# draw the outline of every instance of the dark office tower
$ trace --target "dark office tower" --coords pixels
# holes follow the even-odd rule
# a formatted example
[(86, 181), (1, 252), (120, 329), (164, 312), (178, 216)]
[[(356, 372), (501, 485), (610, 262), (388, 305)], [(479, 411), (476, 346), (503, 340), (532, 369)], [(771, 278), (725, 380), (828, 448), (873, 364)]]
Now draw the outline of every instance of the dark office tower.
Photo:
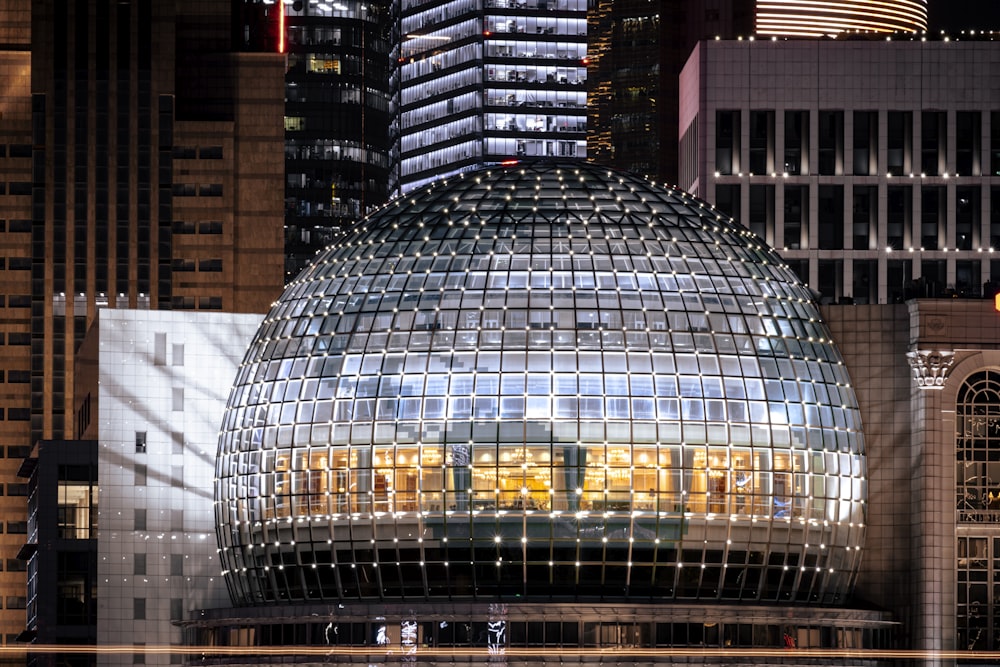
[(340, 229), (352, 223), (386, 201), (389, 169), (389, 9), (387, 0), (342, 0), (327, 2), (295, 2), (287, 5), (287, 55), (285, 125), (285, 216), (286, 280), (291, 280), (318, 252), (333, 241)]
[(753, 24), (753, 0), (596, 0), (589, 13), (590, 51), (588, 61), (589, 105), (587, 157), (598, 163), (639, 173), (661, 182), (676, 183), (678, 178), (678, 77), (689, 53), (698, 40), (717, 36), (728, 37), (751, 33)]
[(586, 0), (394, 0), (396, 30), (392, 92), (392, 191), (405, 192), (434, 179), (519, 157), (586, 157)]
[(5, 523), (0, 545), (1, 632), (7, 642), (25, 627), (25, 565), (15, 557), (26, 540), (26, 488), (16, 474), (23, 455), (39, 439), (75, 438), (79, 415), (86, 415), (86, 396), (74, 396), (73, 361), (84, 333), (100, 308), (201, 309), (261, 312), (279, 292), (282, 284), (282, 57), (276, 54), (244, 52), (230, 0), (46, 0), (33, 2), (0, 0), (0, 240), (4, 257), (0, 279), (0, 446), (0, 480), (5, 486), (0, 505)]
[(98, 307), (257, 310), (267, 305), (280, 287), (281, 57), (276, 54), (236, 52), (229, 0), (167, 3), (72, 0), (32, 5), (32, 123), (33, 139), (31, 332), (32, 336), (32, 433), (46, 438), (70, 435), (75, 404), (70, 377), (73, 353)]

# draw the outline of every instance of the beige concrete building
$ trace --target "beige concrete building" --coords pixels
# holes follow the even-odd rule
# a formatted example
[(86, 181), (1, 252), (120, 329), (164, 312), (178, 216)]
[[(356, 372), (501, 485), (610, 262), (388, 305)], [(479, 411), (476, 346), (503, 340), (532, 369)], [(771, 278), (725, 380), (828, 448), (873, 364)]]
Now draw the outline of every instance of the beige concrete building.
[(776, 249), (805, 282), (821, 293), (823, 302), (896, 303), (913, 298), (992, 295), (1000, 279), (1000, 125), (1000, 44), (990, 40), (932, 41), (874, 39), (701, 41), (681, 74), (681, 187), (713, 203), (719, 210), (736, 218)]
[(823, 311), (853, 380), (864, 422), (868, 459), (867, 547), (855, 595), (893, 612), (900, 624), (898, 647), (933, 651), (995, 650), (1000, 644), (1000, 620), (995, 613), (995, 589), (1000, 580), (1000, 544), (1000, 401), (1000, 316), (991, 300), (921, 299), (898, 305), (828, 306)]

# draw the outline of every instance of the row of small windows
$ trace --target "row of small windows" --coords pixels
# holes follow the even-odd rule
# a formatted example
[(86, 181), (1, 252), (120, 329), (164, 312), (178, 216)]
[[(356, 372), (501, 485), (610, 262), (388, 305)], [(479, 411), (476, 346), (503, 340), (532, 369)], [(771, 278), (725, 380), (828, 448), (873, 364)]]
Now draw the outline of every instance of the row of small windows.
[(31, 413), (30, 408), (0, 408), (0, 421), (30, 421)]
[[(341, 26), (319, 25), (288, 25), (287, 32), (290, 45), (299, 46), (344, 46), (365, 47), (371, 49), (373, 53), (384, 53), (389, 50), (384, 46), (380, 48), (372, 43), (379, 44), (384, 44), (384, 40), (379, 39), (374, 31), (350, 25)], [(361, 12), (353, 17), (369, 21), (377, 21), (381, 13), (373, 6), (368, 6), (366, 11)], [(289, 7), (289, 18), (292, 22), (296, 15), (293, 8)]]
[[(724, 183), (716, 183), (715, 188), (715, 204), (720, 211), (744, 222), (749, 229), (772, 245), (789, 250), (817, 248), (821, 250), (877, 250), (883, 247), (899, 250), (918, 248), (922, 250), (976, 250), (987, 247), (1000, 250), (1000, 187), (923, 185), (918, 187), (907, 185), (787, 185)], [(746, 193), (746, 210), (741, 210)]]
[(19, 445), (9, 445), (5, 447), (0, 446), (0, 458), (4, 458), (5, 454), (7, 459), (23, 459), (29, 456), (31, 448), (29, 446)]
[(222, 146), (209, 146), (205, 147), (183, 146), (175, 146), (172, 151), (172, 157), (175, 159), (222, 159), (223, 155), (223, 150)]
[[(794, 442), (814, 450), (845, 451), (859, 446), (860, 438), (857, 433), (818, 426), (790, 426), (785, 424), (704, 422), (604, 420), (528, 420), (499, 424), (494, 420), (363, 422), (351, 424), (322, 424), (291, 426), (256, 426), (226, 433), (221, 449), (232, 452), (291, 445), (292, 436), (319, 444), (332, 442), (364, 446), (420, 442), (437, 442), (444, 438), (481, 438), (506, 444), (524, 443), (529, 436), (533, 442), (574, 442), (584, 439), (590, 442), (633, 442), (647, 444), (659, 442), (677, 442), (745, 445)], [(240, 423), (230, 419), (225, 428), (241, 428)]]
[(32, 226), (32, 221), (29, 219), (18, 219), (4, 220), (0, 219), (0, 232), (22, 233), (31, 232)]
[(418, 84), (407, 81), (403, 86), (401, 92), (401, 99), (404, 110), (414, 103), (423, 103), (429, 98), (441, 94), (451, 93), (451, 97), (455, 96), (454, 91), (464, 88), (475, 89), (482, 85), (482, 69), (470, 65), (467, 69), (444, 75), (436, 75), (422, 83)]
[[(388, 111), (388, 94), (371, 87), (365, 87), (362, 95), (362, 88), (350, 81), (338, 78), (329, 77), (318, 80), (308, 81), (308, 85), (290, 85), (286, 87), (286, 103), (308, 103), (314, 106), (349, 104), (364, 104), (368, 110)], [(343, 114), (330, 114), (322, 118), (310, 116), (319, 127), (334, 128), (346, 128)], [(289, 115), (285, 117), (285, 129), (291, 131), (301, 131), (306, 129), (306, 119), (302, 116)], [(289, 105), (289, 111), (293, 110), (295, 105)]]
[(172, 190), (173, 196), (222, 196), (224, 187), (220, 184), (215, 184), (201, 185), (197, 186), (193, 184), (174, 184)]
[[(477, 329), (436, 329), (429, 327), (425, 330), (358, 332), (276, 341), (275, 357), (292, 357), (311, 354), (349, 353), (420, 352), (431, 350), (435, 352), (510, 349), (527, 349), (533, 352), (560, 353), (575, 350), (589, 351), (668, 352), (730, 355), (737, 354), (839, 362), (839, 357), (826, 342), (784, 337), (721, 333), (660, 332), (609, 330), (600, 328), (525, 330)], [(312, 365), (309, 372), (310, 376), (319, 371), (319, 366)], [(411, 320), (401, 319), (408, 327)]]
[(395, 398), (340, 400), (333, 402), (272, 404), (266, 415), (259, 415), (256, 424), (293, 425), (312, 419), (362, 422), (407, 419), (441, 420), (494, 419), (514, 420), (527, 419), (623, 419), (697, 422), (701, 421), (745, 423), (807, 425), (820, 425), (841, 428), (858, 428), (853, 411), (840, 408), (746, 400), (658, 399), (635, 397), (604, 398), (598, 397), (502, 397)]
[(32, 186), (31, 182), (26, 182), (14, 181), (7, 183), (0, 181), (0, 195), (6, 194), (13, 195), (30, 195), (32, 191)]
[(223, 223), (220, 221), (207, 221), (197, 222), (175, 221), (172, 226), (173, 233), (178, 234), (212, 234), (210, 235), (222, 234), (223, 230)]
[(32, 265), (32, 260), (28, 257), (14, 257), (4, 258), (0, 257), (0, 270), (5, 268), (8, 270), (30, 270)]
[[(577, 390), (566, 394), (575, 394), (587, 387), (627, 391), (627, 383), (631, 382), (634, 390), (645, 389), (651, 397), (654, 389), (663, 391), (662, 396), (678, 396), (675, 373), (681, 377), (681, 387), (688, 377), (694, 385), (721, 392), (723, 387), (735, 392), (732, 397), (745, 398), (744, 387), (750, 387), (750, 398), (770, 398), (777, 400), (799, 396), (790, 389), (797, 383), (804, 397), (812, 392), (803, 388), (816, 383), (846, 383), (846, 374), (841, 365), (796, 359), (725, 355), (636, 351), (504, 351), (480, 350), (406, 354), (395, 352), (386, 352), (310, 355), (313, 349), (299, 350), (297, 339), (292, 338), (293, 350), (287, 350), (286, 341), (268, 343), (263, 355), (270, 360), (255, 367), (253, 378), (249, 368), (242, 370), (239, 377), (241, 383), (311, 379), (313, 385), (320, 382), (321, 392), (332, 392), (334, 379), (339, 375), (343, 387), (353, 397), (359, 389), (391, 386), (393, 379), (410, 376), (416, 396), (440, 389), (443, 396), (451, 382), (453, 391), (461, 389), (470, 395), (478, 389), (494, 388), (498, 377), (513, 378), (504, 381), (522, 387), (516, 393), (523, 393), (525, 377), (544, 384), (539, 387), (550, 388), (554, 382)], [(604, 373), (586, 372), (598, 368)]]
[[(521, 255), (520, 261), (545, 261), (550, 253), (563, 262), (577, 259), (563, 256), (571, 252), (580, 255), (629, 254), (632, 262), (642, 261), (642, 256), (699, 258), (720, 261), (719, 244), (729, 253), (726, 264), (750, 262), (745, 271), (774, 272), (773, 268), (762, 266), (778, 257), (755, 244), (745, 230), (728, 227), (716, 212), (706, 209), (704, 215), (695, 216), (678, 211), (674, 206), (649, 201), (628, 193), (593, 193), (590, 201), (568, 200), (565, 187), (540, 187), (533, 191), (531, 206), (519, 206), (503, 197), (475, 199), (473, 194), (466, 194), (448, 213), (449, 226), (434, 227), (432, 239), (420, 223), (437, 222), (442, 211), (427, 212), (411, 204), (414, 211), (397, 215), (398, 223), (366, 242), (373, 246), (364, 250), (367, 256), (400, 256), (400, 261), (415, 262), (414, 253), (423, 253), (422, 262), (430, 263), (436, 253), (442, 255), (457, 251), (465, 263), (482, 254)], [(336, 271), (343, 260), (332, 260), (326, 271)], [(486, 268), (491, 260), (479, 257), (481, 268)], [(499, 224), (495, 219), (501, 210), (504, 221)], [(717, 236), (710, 230), (720, 226)], [(613, 258), (603, 257), (609, 265)]]
[[(706, 408), (709, 421), (724, 421), (727, 404), (730, 421), (747, 421), (748, 415), (766, 422), (768, 407), (762, 401), (771, 401), (772, 416), (780, 403), (786, 406), (793, 423), (802, 423), (803, 409), (811, 418), (808, 423), (820, 423), (815, 404), (826, 410), (829, 404), (846, 405), (851, 399), (851, 392), (832, 384), (733, 377), (661, 376), (610, 374), (603, 376), (596, 374), (469, 373), (454, 375), (389, 375), (366, 378), (344, 376), (336, 383), (332, 378), (301, 382), (279, 382), (272, 385), (252, 385), (240, 393), (246, 395), (247, 405), (269, 405), (276, 419), (279, 410), (288, 415), (280, 423), (295, 423), (296, 412), (309, 411), (330, 412), (334, 403), (307, 404), (296, 410), (295, 401), (329, 401), (336, 396), (336, 412), (360, 411), (365, 405), (369, 420), (376, 402), (361, 400), (378, 398), (379, 411), (400, 412), (400, 418), (424, 418), (490, 417), (497, 416), (497, 396), (501, 397), (501, 415), (512, 418), (548, 416), (583, 417), (630, 416), (628, 399), (632, 400), (631, 417), (650, 418), (677, 419), (680, 405), (685, 415)], [(282, 399), (289, 401), (283, 409), (278, 405)], [(319, 414), (317, 422), (330, 419)]]
[[(498, 298), (508, 306), (539, 297), (559, 307), (572, 307), (575, 302), (588, 299), (614, 296), (615, 306), (640, 309), (664, 304), (683, 313), (683, 304), (688, 303), (695, 312), (699, 302), (716, 304), (717, 308), (705, 307), (717, 313), (731, 308), (737, 312), (743, 297), (777, 296), (800, 297), (793, 290), (763, 283), (739, 265), (711, 260), (671, 258), (590, 258), (532, 257), (533, 270), (511, 270), (509, 258), (487, 256), (473, 262), (474, 269), (463, 261), (446, 257), (435, 264), (444, 270), (409, 274), (406, 259), (369, 262), (366, 272), (385, 267), (392, 272), (329, 278), (310, 296), (327, 298), (338, 312), (342, 308), (360, 305), (383, 293), (403, 293), (404, 302), (431, 299), (452, 308), (471, 307), (472, 301), (463, 294), (471, 290), (484, 297), (480, 290), (535, 290), (529, 295), (506, 294)], [(491, 271), (480, 268), (483, 263), (492, 264)], [(606, 264), (605, 270), (591, 268), (596, 264)], [(386, 294), (383, 298), (400, 299), (396, 294)], [(587, 294), (573, 294), (578, 290), (587, 290)]]
[(5, 375), (7, 384), (23, 384), (30, 383), (30, 371), (22, 370), (10, 370), (6, 371), (0, 370), (0, 383), (4, 382)]
[(199, 272), (221, 272), (223, 269), (222, 259), (203, 259), (196, 262), (195, 260), (175, 259), (172, 262), (172, 270), (176, 272), (192, 272), (196, 270), (196, 265)]
[(23, 144), (15, 143), (13, 144), (0, 144), (0, 157), (23, 158), (28, 158), (32, 157), (32, 144)]
[[(409, 82), (419, 77), (481, 60), (482, 54), (482, 47), (478, 44), (469, 44), (445, 50), (438, 50), (439, 41), (429, 42), (435, 45), (435, 50), (420, 58), (411, 57), (401, 68), (401, 76), (403, 80)], [(411, 40), (415, 42), (429, 39), (417, 36)], [(467, 26), (473, 26), (475, 22), (468, 22)]]
[[(800, 297), (802, 291), (789, 285), (766, 285), (756, 279), (767, 276), (787, 279), (788, 275), (778, 271), (778, 261), (762, 266), (745, 250), (732, 246), (726, 249), (731, 255), (726, 261), (695, 253), (695, 244), (679, 241), (646, 241), (640, 244), (622, 240), (552, 241), (548, 239), (530, 239), (504, 242), (472, 239), (449, 239), (437, 243), (404, 240), (384, 242), (373, 247), (367, 257), (317, 266), (296, 289), (296, 296), (303, 293), (331, 294), (346, 284), (349, 290), (356, 282), (362, 290), (370, 283), (376, 291), (385, 288), (395, 291), (409, 288), (408, 274), (431, 273), (426, 282), (418, 286), (427, 289), (481, 289), (486, 287), (487, 271), (501, 271), (501, 277), (492, 280), (521, 280), (527, 288), (529, 279), (541, 282), (532, 287), (597, 288), (616, 290), (664, 290), (673, 292), (697, 285), (699, 291), (746, 293)], [(738, 288), (734, 283), (720, 291), (715, 285), (714, 276), (750, 278)], [(484, 235), (517, 232), (513, 227), (482, 229)], [(600, 233), (601, 227), (597, 225), (593, 232)], [(315, 278), (330, 278), (326, 282)], [(770, 254), (767, 259), (778, 260)]]
[[(290, 360), (268, 362), (254, 379), (278, 383), (250, 404), (287, 400), (321, 398), (360, 398), (386, 396), (481, 396), (486, 395), (704, 397), (781, 401), (830, 402), (838, 404), (849, 399), (850, 392), (823, 385), (837, 377), (826, 364), (784, 360), (779, 364), (767, 358), (655, 353), (628, 353), (628, 360), (633, 369), (627, 372), (625, 353), (599, 352), (560, 353), (534, 352), (457, 352), (453, 354), (378, 354), (319, 357), (299, 365)], [(297, 378), (317, 378), (304, 386)], [(297, 390), (312, 387), (311, 395)], [(586, 372), (603, 366), (603, 372)]]
[(0, 295), (0, 307), (18, 308), (29, 308), (31, 305), (31, 295)]
[(171, 303), (174, 309), (192, 310), (196, 308), (203, 310), (221, 310), (223, 306), (223, 301), (221, 296), (203, 296), (196, 299), (192, 296), (174, 296)]
[[(894, 175), (961, 176), (1000, 175), (1000, 111), (985, 113), (977, 111), (868, 111), (820, 110), (814, 114), (804, 110), (716, 110), (715, 170), (721, 174), (748, 173), (754, 175), (780, 173), (795, 175), (815, 173), (821, 175), (875, 175), (885, 173)], [(817, 146), (810, 146), (813, 137), (811, 123), (815, 123)], [(984, 134), (984, 115), (989, 125), (989, 135)], [(847, 164), (848, 154), (853, 157), (852, 164)], [(742, 143), (745, 136), (749, 143), (745, 148)], [(852, 128), (849, 137), (844, 127)], [(743, 128), (744, 112), (747, 128)]]

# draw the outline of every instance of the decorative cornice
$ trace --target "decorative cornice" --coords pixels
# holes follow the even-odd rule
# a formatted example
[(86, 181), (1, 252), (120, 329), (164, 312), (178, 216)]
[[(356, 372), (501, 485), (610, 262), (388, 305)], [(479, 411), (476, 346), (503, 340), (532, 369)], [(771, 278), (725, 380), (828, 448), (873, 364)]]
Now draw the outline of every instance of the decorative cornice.
[(905, 354), (913, 372), (914, 379), (918, 387), (924, 389), (942, 389), (955, 360), (954, 351), (938, 350), (918, 350)]

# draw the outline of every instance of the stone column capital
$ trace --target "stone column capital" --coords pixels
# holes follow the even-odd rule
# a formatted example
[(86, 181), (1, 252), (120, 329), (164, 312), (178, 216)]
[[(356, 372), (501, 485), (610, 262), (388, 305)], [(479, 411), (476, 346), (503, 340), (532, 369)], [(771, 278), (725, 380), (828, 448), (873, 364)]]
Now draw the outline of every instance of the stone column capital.
[(942, 389), (949, 373), (954, 363), (954, 351), (933, 349), (911, 351), (906, 354), (908, 362), (911, 368), (917, 386), (922, 389)]

